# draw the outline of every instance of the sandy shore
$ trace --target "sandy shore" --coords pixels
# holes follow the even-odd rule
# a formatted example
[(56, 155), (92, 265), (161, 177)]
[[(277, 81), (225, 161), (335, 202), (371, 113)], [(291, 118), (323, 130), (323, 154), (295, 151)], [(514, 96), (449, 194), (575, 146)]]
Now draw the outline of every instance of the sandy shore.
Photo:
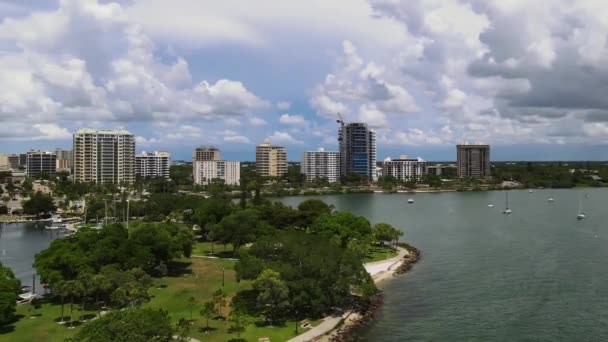
[[(336, 329), (341, 322), (343, 327), (355, 324), (362, 317), (359, 313), (349, 311), (340, 316), (329, 316), (324, 318), (322, 323), (315, 327), (305, 333), (291, 339), (287, 342), (306, 342), (315, 341), (328, 342), (336, 333)], [(397, 247), (399, 252), (397, 256), (385, 260), (374, 262), (364, 264), (365, 269), (371, 276), (375, 284), (378, 284), (384, 280), (392, 278), (394, 273), (404, 262), (404, 257), (408, 256), (409, 252), (405, 248)]]

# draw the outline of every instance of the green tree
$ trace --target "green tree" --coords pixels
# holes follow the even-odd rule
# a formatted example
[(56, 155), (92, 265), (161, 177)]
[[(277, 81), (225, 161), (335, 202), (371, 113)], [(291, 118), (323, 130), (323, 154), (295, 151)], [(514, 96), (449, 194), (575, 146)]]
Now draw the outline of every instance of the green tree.
[(229, 316), (229, 320), (231, 323), (230, 332), (236, 332), (237, 336), (237, 341), (241, 341), (240, 335), (243, 330), (244, 332), (244, 327), (248, 324), (246, 315), (244, 309), (240, 306), (235, 304), (235, 302), (231, 302), (231, 310)]
[(226, 296), (222, 288), (218, 288), (212, 295), (212, 299), (214, 304), (215, 311), (217, 316), (222, 317), (222, 310), (226, 304)]
[(208, 301), (203, 304), (203, 307), (200, 313), (206, 320), (206, 330), (209, 330), (209, 319), (214, 317), (215, 311), (215, 305), (213, 301)]
[(64, 289), (67, 295), (70, 299), (70, 327), (73, 327), (73, 311), (74, 297), (84, 296), (84, 288), (81, 282), (77, 280), (67, 280), (64, 285)]
[(281, 279), (279, 273), (271, 269), (265, 269), (253, 282), (253, 288), (258, 292), (257, 301), (258, 305), (271, 325), (273, 324), (275, 318), (279, 316), (285, 309), (288, 306), (289, 290), (286, 284)]
[(386, 242), (397, 242), (399, 238), (404, 233), (395, 228), (391, 225), (386, 223), (379, 223), (373, 226), (373, 233), (375, 238), (380, 244), (384, 244)]
[(156, 310), (148, 308), (136, 308), (111, 312), (85, 325), (81, 331), (76, 334), (73, 341), (80, 342), (104, 342), (108, 341), (117, 342), (167, 342), (172, 340), (173, 331), (168, 313), (162, 310)]
[(16, 307), (16, 301), (17, 295), (20, 291), (21, 285), (19, 280), (15, 278), (14, 274), (10, 268), (2, 266), (0, 262), (0, 326), (4, 326), (13, 320)]
[(22, 203), (23, 208), (23, 212), (28, 215), (34, 215), (37, 217), (42, 214), (46, 214), (52, 212), (56, 209), (52, 196), (44, 194), (38, 191), (39, 192), (34, 193), (30, 198)]
[(188, 298), (188, 303), (187, 303), (189, 308), (190, 314), (190, 321), (193, 321), (193, 315), (192, 311), (194, 307), (195, 307), (197, 303), (196, 299), (192, 296)]
[(256, 237), (269, 230), (269, 225), (262, 220), (261, 219), (258, 212), (254, 209), (246, 209), (242, 210), (238, 210), (223, 218), (219, 224), (213, 226), (213, 236), (220, 239), (224, 244), (228, 243), (232, 243), (236, 251), (244, 244), (254, 241)]

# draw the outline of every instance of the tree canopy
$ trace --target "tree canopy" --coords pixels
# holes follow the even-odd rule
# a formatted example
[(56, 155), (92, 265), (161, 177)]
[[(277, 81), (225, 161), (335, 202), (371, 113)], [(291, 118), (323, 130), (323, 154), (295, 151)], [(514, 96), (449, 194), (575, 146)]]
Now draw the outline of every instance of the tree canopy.
[(15, 278), (14, 274), (10, 268), (3, 266), (0, 262), (0, 327), (10, 322), (14, 317), (16, 306), (16, 298), (20, 291), (21, 287), (20, 281)]
[(153, 341), (157, 342), (170, 341), (172, 338), (173, 331), (168, 313), (162, 310), (155, 310), (147, 308), (137, 308), (111, 312), (87, 324), (83, 328), (73, 339), (76, 342), (104, 342), (108, 341), (119, 342), (148, 342)]

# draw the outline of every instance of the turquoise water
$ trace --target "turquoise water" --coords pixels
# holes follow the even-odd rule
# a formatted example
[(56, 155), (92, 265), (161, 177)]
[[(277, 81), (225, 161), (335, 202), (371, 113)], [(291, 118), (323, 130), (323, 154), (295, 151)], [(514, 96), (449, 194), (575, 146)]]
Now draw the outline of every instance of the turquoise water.
[[(422, 250), (422, 259), (411, 272), (382, 284), (386, 301), (376, 321), (362, 331), (359, 341), (608, 341), (608, 209), (608, 191), (603, 189), (580, 190), (537, 190), (531, 194), (526, 191), (509, 191), (512, 215), (501, 215), (505, 200), (503, 192), (447, 193), (439, 194), (373, 194), (326, 196), (317, 197), (335, 205), (340, 210), (349, 210), (367, 217), (370, 221), (391, 223), (405, 232), (404, 239)], [(588, 219), (581, 221), (575, 220), (581, 200)], [(308, 197), (282, 198), (283, 203), (294, 205)], [(548, 203), (547, 199), (552, 193), (555, 203)], [(407, 198), (414, 198), (415, 204), (407, 204)], [(488, 208), (488, 203), (495, 203), (495, 208)]]

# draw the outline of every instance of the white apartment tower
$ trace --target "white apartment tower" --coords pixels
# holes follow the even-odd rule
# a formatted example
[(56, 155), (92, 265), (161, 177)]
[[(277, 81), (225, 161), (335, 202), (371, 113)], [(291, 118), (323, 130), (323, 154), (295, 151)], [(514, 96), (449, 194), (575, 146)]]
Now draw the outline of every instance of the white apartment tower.
[(386, 158), (383, 163), (382, 172), (383, 176), (391, 176), (402, 181), (408, 181), (421, 180), (427, 173), (427, 162), (421, 158), (411, 159), (404, 155), (403, 155), (396, 159)]
[(195, 184), (204, 185), (208, 185), (213, 179), (222, 179), (226, 185), (240, 185), (240, 162), (238, 161), (210, 160), (205, 161), (196, 161), (194, 164), (194, 180)]
[(135, 156), (136, 166), (136, 175), (143, 178), (162, 178), (169, 179), (169, 172), (171, 161), (171, 156), (169, 152), (161, 151), (157, 151), (150, 153), (143, 151), (142, 153)]
[(340, 152), (326, 151), (321, 148), (317, 151), (307, 151), (302, 154), (301, 165), (301, 173), (306, 175), (307, 182), (312, 182), (316, 179), (326, 178), (331, 183), (339, 182), (340, 178)]
[(132, 134), (125, 130), (114, 130), (80, 129), (73, 135), (74, 175), (74, 181), (92, 183), (133, 183), (135, 179), (135, 138)]
[(259, 177), (280, 177), (287, 173), (288, 166), (287, 161), (287, 153), (285, 147), (281, 146), (272, 146), (270, 139), (265, 139), (261, 144), (256, 146), (256, 172)]

